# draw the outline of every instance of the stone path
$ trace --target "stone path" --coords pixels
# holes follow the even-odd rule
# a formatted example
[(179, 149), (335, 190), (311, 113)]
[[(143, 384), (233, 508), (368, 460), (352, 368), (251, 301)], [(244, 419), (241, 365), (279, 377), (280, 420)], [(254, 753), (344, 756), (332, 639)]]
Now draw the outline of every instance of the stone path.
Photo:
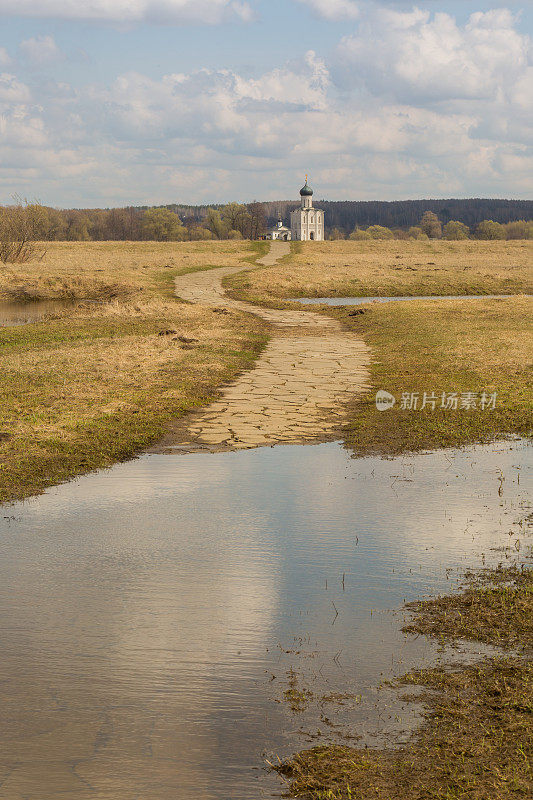
[[(217, 269), (180, 276), (176, 281), (176, 294), (188, 301), (244, 311), (258, 315), (273, 326), (272, 338), (253, 369), (243, 375), (234, 383), (221, 390), (221, 397), (205, 409), (178, 422), (157, 451), (162, 452), (185, 452), (233, 450), (267, 446), (331, 440), (339, 437), (345, 418), (345, 405), (368, 389), (370, 353), (364, 342), (358, 337), (343, 330), (337, 321), (312, 312), (266, 309), (230, 299), (225, 295), (221, 282), (224, 277), (242, 271), (242, 267)], [(270, 267), (290, 251), (289, 243), (273, 242), (270, 253), (257, 263)]]

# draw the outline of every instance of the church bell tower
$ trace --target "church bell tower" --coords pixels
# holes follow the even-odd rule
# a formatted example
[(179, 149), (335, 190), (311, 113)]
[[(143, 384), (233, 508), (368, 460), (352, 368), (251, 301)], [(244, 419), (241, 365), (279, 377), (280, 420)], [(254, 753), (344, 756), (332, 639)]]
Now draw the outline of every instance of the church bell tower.
[(300, 241), (323, 241), (325, 237), (324, 222), (324, 212), (319, 209), (315, 209), (313, 205), (313, 190), (308, 183), (308, 176), (306, 176), (305, 186), (300, 190), (301, 203), (301, 207), (291, 213), (291, 223), (292, 239)]

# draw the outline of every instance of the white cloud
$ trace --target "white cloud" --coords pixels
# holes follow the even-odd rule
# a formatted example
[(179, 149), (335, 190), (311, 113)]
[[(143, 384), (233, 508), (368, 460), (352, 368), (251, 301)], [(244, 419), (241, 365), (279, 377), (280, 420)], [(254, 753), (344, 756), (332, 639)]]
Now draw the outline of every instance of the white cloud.
[(8, 52), (4, 47), (0, 47), (0, 67), (5, 67), (10, 65), (12, 61), (11, 57), (10, 57)]
[(502, 9), (472, 14), (465, 26), (459, 26), (454, 18), (444, 13), (437, 13), (432, 17), (429, 11), (416, 8), (409, 12), (402, 12), (381, 8), (369, 14), (356, 33), (344, 38), (338, 48), (340, 75), (346, 85), (364, 85), (372, 92), (396, 97), (405, 101), (438, 101), (454, 99), (487, 99), (497, 97), (499, 92), (506, 91), (518, 80), (527, 66), (531, 51), (531, 39), (526, 35), (518, 32), (515, 19), (509, 10)]
[(356, 19), (359, 15), (359, 4), (353, 0), (297, 0), (313, 10), (318, 15), (328, 20), (332, 21), (351, 20)]
[[(310, 50), (304, 57), (251, 77), (228, 69), (206, 69), (155, 77), (129, 71), (106, 84), (77, 88), (35, 77), (35, 89), (6, 72), (0, 78), (0, 165), (0, 185), (4, 199), (15, 192), (41, 197), (45, 202), (74, 205), (167, 202), (213, 202), (238, 197), (244, 200), (280, 198), (299, 185), (302, 172), (311, 171), (318, 191), (335, 198), (394, 198), (435, 195), (531, 196), (532, 108), (529, 43), (508, 11), (474, 15), (462, 27), (450, 16), (415, 10), (406, 14), (384, 9), (365, 19), (356, 34), (343, 41), (337, 58), (344, 70), (339, 85), (327, 62)], [(466, 62), (468, 79), (457, 80)], [(417, 65), (422, 58), (428, 75)]]
[(209, 24), (216, 24), (228, 18), (236, 17), (248, 22), (253, 16), (249, 3), (239, 0), (88, 0), (84, 3), (77, 0), (0, 0), (0, 13), (7, 15), (47, 18), (117, 22), (192, 23), (199, 22)]
[(33, 66), (42, 66), (62, 59), (62, 54), (53, 37), (48, 35), (44, 35), (25, 40), (20, 43), (19, 49), (23, 57)]

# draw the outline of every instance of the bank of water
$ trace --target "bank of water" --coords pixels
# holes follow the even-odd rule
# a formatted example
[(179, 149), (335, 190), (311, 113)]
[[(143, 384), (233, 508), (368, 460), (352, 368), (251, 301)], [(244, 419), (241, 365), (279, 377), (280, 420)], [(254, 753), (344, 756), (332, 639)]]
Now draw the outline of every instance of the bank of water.
[[(280, 793), (279, 778), (265, 771), (265, 764), (319, 741), (340, 740), (358, 730), (370, 744), (406, 737), (412, 720), (408, 707), (377, 688), (383, 680), (450, 655), (433, 643), (401, 634), (403, 602), (455, 588), (463, 569), (522, 557), (526, 549), (524, 521), (533, 482), (532, 446), (516, 442), (390, 459), (355, 459), (337, 444), (267, 448), (238, 452), (176, 456), (150, 455), (48, 490), (44, 496), (3, 508), (0, 520), (0, 699), (3, 711), (0, 732), (0, 781), (4, 797), (34, 800), (119, 798), (123, 800), (254, 800)], [(300, 714), (292, 711), (284, 695), (293, 686), (307, 695)], [(339, 708), (323, 697), (335, 692), (353, 695)]]
[(291, 302), (297, 302), (306, 305), (346, 306), (373, 303), (380, 303), (415, 300), (463, 300), (467, 299), (471, 300), (480, 299), (508, 299), (516, 295), (451, 295), (441, 296), (433, 295), (430, 296), (366, 297), (330, 297), (308, 298), (290, 298)]
[(0, 327), (15, 326), (27, 324), (41, 321), (46, 316), (60, 312), (73, 305), (70, 301), (52, 300), (38, 300), (40, 301), (22, 302), (12, 302), (0, 301)]

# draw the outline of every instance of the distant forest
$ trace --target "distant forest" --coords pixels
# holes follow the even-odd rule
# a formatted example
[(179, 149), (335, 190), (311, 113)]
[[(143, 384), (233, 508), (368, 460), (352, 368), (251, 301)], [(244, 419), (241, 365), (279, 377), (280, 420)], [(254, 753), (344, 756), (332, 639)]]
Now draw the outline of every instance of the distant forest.
[[(59, 209), (19, 200), (12, 206), (0, 206), (0, 261), (4, 242), (7, 253), (17, 252), (16, 243), (41, 240), (94, 241), (148, 240), (175, 241), (221, 239), (260, 239), (280, 216), (288, 224), (291, 211), (299, 206), (298, 201), (254, 202), (249, 204), (203, 205), (199, 206), (176, 204), (154, 207), (144, 206), (97, 209)], [(450, 199), (445, 200), (367, 201), (333, 201), (317, 200), (316, 205), (326, 212), (326, 238), (335, 239), (395, 238), (496, 239), (533, 239), (533, 201), (519, 200), (472, 199), (465, 200)]]
[[(425, 211), (433, 211), (444, 225), (453, 219), (462, 222), (472, 229), (484, 220), (506, 223), (517, 220), (533, 220), (533, 201), (527, 200), (471, 199), (449, 199), (443, 200), (362, 201), (316, 201), (316, 206), (325, 210), (327, 229), (337, 228), (348, 236), (354, 229), (375, 225), (379, 225), (389, 228), (401, 228), (406, 229), (418, 225)], [(268, 220), (272, 222), (281, 214), (286, 221), (292, 209), (299, 207), (297, 203), (284, 201), (263, 203)]]

